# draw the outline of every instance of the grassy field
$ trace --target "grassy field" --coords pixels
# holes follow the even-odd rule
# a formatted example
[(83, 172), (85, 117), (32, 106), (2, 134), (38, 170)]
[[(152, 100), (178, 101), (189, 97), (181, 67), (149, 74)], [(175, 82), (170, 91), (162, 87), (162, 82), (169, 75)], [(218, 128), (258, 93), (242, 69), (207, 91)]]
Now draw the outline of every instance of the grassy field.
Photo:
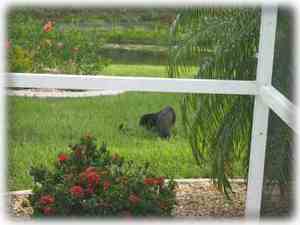
[(167, 77), (167, 70), (166, 66), (158, 65), (153, 65), (133, 64), (110, 64), (100, 73), (107, 75), (126, 76), (158, 76)]
[[(102, 72), (101, 70), (101, 74), (109, 75), (124, 76), (136, 76), (155, 77), (168, 77), (167, 68), (165, 65), (154, 65), (134, 64), (109, 64)], [(192, 78), (196, 74), (197, 68), (195, 67), (193, 71), (188, 71), (185, 77), (188, 78)]]
[[(73, 99), (69, 98), (61, 99), (40, 99), (20, 97), (8, 97), (8, 147), (9, 151), (8, 176), (8, 184), (9, 190), (26, 189), (32, 187), (31, 179), (28, 173), (30, 166), (42, 164), (50, 167), (60, 151), (68, 150), (67, 145), (77, 141), (81, 135), (90, 132), (97, 137), (99, 144), (106, 142), (110, 151), (119, 153), (127, 159), (133, 159), (140, 162), (149, 161), (154, 171), (159, 175), (187, 178), (192, 177), (205, 176), (208, 171), (200, 171), (195, 162), (183, 132), (179, 107), (180, 95), (152, 93), (127, 93), (117, 96), (105, 96)], [(139, 117), (144, 113), (160, 110), (166, 104), (173, 106), (176, 110), (178, 119), (173, 130), (173, 136), (169, 141), (161, 139), (154, 134), (138, 126)], [(125, 129), (119, 130), (120, 123), (124, 125)]]

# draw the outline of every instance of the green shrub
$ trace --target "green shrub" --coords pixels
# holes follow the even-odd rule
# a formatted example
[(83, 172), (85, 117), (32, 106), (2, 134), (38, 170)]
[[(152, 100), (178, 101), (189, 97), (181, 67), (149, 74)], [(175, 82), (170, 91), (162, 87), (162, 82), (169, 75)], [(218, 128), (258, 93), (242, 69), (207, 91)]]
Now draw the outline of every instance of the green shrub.
[(28, 72), (32, 72), (33, 70), (33, 57), (32, 53), (25, 49), (17, 45), (9, 48), (8, 59), (8, 67), (10, 71), (17, 72), (24, 72), (24, 71)]
[[(108, 65), (110, 61), (106, 59), (99, 54), (99, 50), (104, 43), (101, 31), (96, 29), (87, 31), (82, 30), (77, 26), (73, 26), (62, 28), (59, 21), (43, 21), (33, 17), (29, 14), (22, 11), (14, 11), (9, 14), (8, 23), (8, 37), (12, 47), (8, 52), (9, 57), (8, 60), (9, 68), (10, 72), (38, 72), (42, 73), (51, 70), (56, 70), (62, 73), (85, 74), (95, 74), (100, 72), (104, 67)], [(25, 52), (30, 52), (32, 64), (30, 68), (28, 68), (28, 62), (23, 62), (26, 64), (21, 66), (22, 62), (13, 50), (15, 49), (14, 46), (19, 46)], [(14, 58), (18, 58), (18, 64), (14, 66), (15, 63)], [(29, 58), (27, 53), (25, 59)]]
[(174, 191), (176, 184), (172, 179), (166, 184), (163, 177), (157, 177), (148, 169), (150, 165), (146, 164), (142, 167), (136, 166), (133, 161), (126, 162), (123, 158), (116, 154), (111, 155), (104, 144), (98, 149), (95, 138), (89, 135), (87, 135), (81, 138), (80, 143), (70, 146), (71, 151), (59, 154), (57, 162), (53, 171), (41, 167), (31, 168), (31, 174), (34, 179), (34, 183), (33, 194), (30, 199), (34, 212), (33, 217), (39, 217), (50, 216), (54, 217), (77, 216), (121, 216), (170, 216), (175, 203), (175, 193)]

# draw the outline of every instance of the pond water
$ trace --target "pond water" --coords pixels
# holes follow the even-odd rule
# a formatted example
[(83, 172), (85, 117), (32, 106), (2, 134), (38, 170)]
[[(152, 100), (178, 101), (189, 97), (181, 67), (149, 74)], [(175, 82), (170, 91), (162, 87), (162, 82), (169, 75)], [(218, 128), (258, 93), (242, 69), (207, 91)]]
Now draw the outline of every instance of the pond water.
[[(127, 41), (131, 43), (130, 45), (125, 44), (117, 45), (119, 44), (110, 43), (106, 44), (103, 48), (99, 50), (99, 54), (100, 54), (106, 58), (111, 59), (113, 63), (120, 64), (137, 64), (160, 65), (167, 65), (167, 46), (162, 46), (152, 45), (142, 45), (138, 43), (133, 43), (132, 39)], [(81, 30), (88, 30), (97, 28), (101, 30), (105, 33), (115, 30), (119, 31), (122, 30), (135, 29), (139, 29), (147, 31), (154, 31), (158, 25), (151, 21), (143, 21), (142, 23), (138, 21), (119, 21), (115, 23), (99, 19), (93, 20), (82, 20), (70, 23), (66, 22), (62, 22), (58, 24), (59, 29), (63, 30), (75, 28), (79, 28)], [(165, 29), (168, 29), (167, 25)]]
[(99, 52), (101, 55), (112, 60), (113, 63), (120, 64), (136, 64), (159, 65), (166, 65), (167, 63), (167, 48), (157, 48), (156, 46), (152, 46), (153, 48), (155, 50), (150, 50), (146, 48), (152, 47), (150, 46), (141, 46), (137, 47), (133, 45), (114, 45), (114, 48), (110, 45), (105, 45)]

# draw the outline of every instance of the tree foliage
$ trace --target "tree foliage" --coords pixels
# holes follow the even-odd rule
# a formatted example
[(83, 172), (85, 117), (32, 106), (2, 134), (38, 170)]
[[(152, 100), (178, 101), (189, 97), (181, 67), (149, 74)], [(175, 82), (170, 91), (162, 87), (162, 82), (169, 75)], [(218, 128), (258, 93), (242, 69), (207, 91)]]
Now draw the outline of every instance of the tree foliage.
[[(184, 9), (179, 11), (171, 28), (169, 54), (169, 76), (174, 77), (181, 77), (195, 65), (199, 68), (195, 78), (208, 79), (255, 80), (256, 74), (257, 58), (260, 24), (260, 9), (256, 8), (204, 8), (200, 9)], [(211, 176), (221, 190), (228, 196), (231, 187), (228, 179), (235, 174), (247, 176), (250, 147), (253, 104), (253, 97), (245, 96), (234, 96), (198, 94), (186, 94), (182, 100), (181, 107), (185, 129), (194, 156), (199, 166), (209, 166)], [(275, 68), (274, 75), (278, 78), (279, 69)], [(276, 128), (277, 133), (281, 138), (282, 132)], [(268, 141), (273, 140), (273, 136), (269, 135)], [(278, 139), (285, 143), (287, 139)], [(238, 168), (238, 172), (233, 170)]]

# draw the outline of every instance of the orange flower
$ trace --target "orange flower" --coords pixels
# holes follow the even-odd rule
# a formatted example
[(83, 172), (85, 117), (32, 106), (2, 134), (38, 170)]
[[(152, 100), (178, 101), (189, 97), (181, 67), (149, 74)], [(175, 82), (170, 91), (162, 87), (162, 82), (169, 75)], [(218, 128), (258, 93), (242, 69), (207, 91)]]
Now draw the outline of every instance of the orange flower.
[(43, 31), (45, 32), (49, 32), (52, 31), (54, 23), (52, 21), (48, 21), (43, 27)]
[(131, 203), (135, 205), (139, 203), (141, 201), (140, 197), (134, 194), (131, 194), (128, 199)]

